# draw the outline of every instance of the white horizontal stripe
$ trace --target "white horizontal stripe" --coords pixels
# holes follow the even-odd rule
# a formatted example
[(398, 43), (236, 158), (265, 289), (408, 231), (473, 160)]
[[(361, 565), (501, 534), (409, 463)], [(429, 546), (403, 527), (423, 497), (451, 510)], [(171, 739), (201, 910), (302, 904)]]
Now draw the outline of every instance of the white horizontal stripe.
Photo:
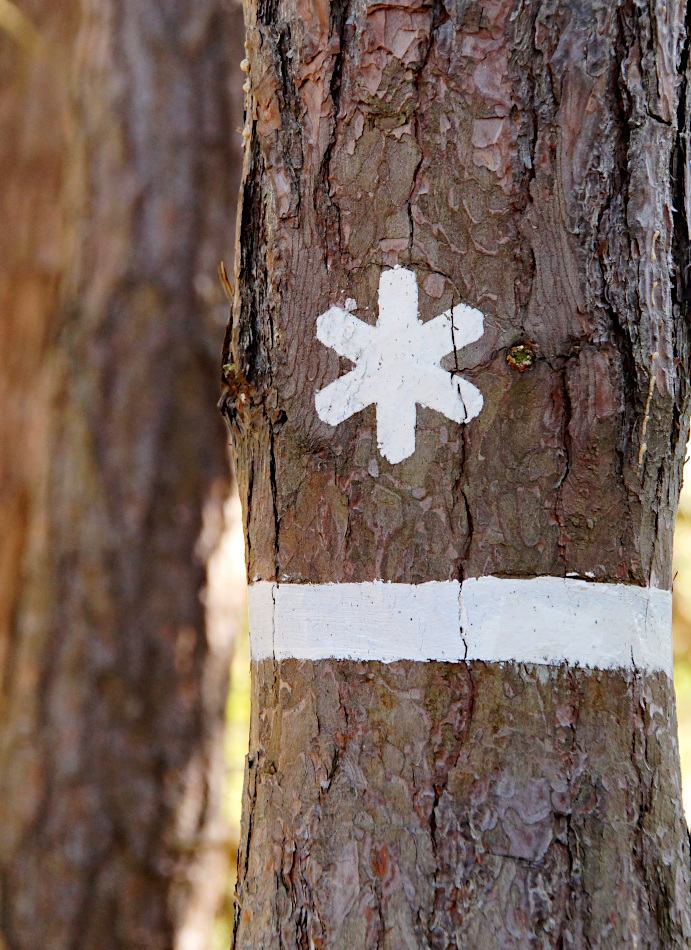
[(671, 591), (627, 585), (589, 582), (570, 578), (545, 577), (517, 579), (488, 576), (464, 581), (432, 582), (416, 585), (377, 582), (315, 585), (256, 582), (249, 587), (249, 611), (252, 658), (301, 659), (414, 660), (516, 662), (569, 665), (604, 669), (616, 668), (658, 670), (672, 676)]

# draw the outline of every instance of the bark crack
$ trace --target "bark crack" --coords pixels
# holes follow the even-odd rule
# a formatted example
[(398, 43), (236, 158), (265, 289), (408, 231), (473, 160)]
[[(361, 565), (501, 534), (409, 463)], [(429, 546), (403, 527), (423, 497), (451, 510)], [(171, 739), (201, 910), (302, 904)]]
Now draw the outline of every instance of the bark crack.
[(418, 178), (424, 161), (425, 151), (421, 138), (421, 126), (419, 114), (421, 95), (420, 89), (423, 75), (435, 45), (435, 35), (441, 22), (442, 12), (442, 5), (435, 5), (426, 45), (419, 65), (415, 71), (413, 83), (417, 100), (416, 107), (412, 117), (415, 141), (419, 150), (419, 159), (413, 172), (410, 190), (406, 203), (406, 209), (409, 225), (408, 256), (410, 262), (413, 262), (414, 224), (414, 219), (412, 213), (412, 201), (417, 185)]
[[(345, 28), (348, 18), (351, 0), (333, 0), (330, 7), (330, 40), (335, 34), (338, 38), (339, 45), (334, 57), (329, 84), (329, 93), (332, 101), (334, 114), (332, 130), (321, 161), (319, 176), (324, 203), (323, 215), (325, 230), (324, 252), (327, 269), (331, 264), (331, 257), (343, 250), (341, 212), (340, 207), (331, 192), (331, 162), (337, 137), (344, 60), (346, 55), (345, 46)], [(331, 224), (331, 217), (335, 217), (335, 224)], [(330, 233), (335, 230), (337, 237)]]
[(562, 431), (562, 441), (564, 456), (564, 470), (556, 486), (554, 508), (554, 516), (559, 528), (557, 543), (560, 557), (565, 571), (568, 571), (568, 558), (566, 549), (569, 541), (566, 525), (563, 501), (563, 487), (569, 475), (571, 464), (571, 440), (570, 429), (572, 414), (571, 398), (569, 388), (567, 370), (568, 361), (559, 371), (559, 377), (561, 385), (563, 404)]

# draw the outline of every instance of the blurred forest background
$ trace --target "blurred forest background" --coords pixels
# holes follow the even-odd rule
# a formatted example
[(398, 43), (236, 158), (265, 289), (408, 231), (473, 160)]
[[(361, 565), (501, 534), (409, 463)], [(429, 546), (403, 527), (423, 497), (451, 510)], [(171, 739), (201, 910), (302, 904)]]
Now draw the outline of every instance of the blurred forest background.
[(222, 811), (229, 670), (245, 581), (241, 565), (221, 561), (238, 529), (238, 504), (226, 503), (232, 488), (226, 434), (218, 413), (220, 351), (229, 309), (216, 273), (220, 259), (232, 263), (242, 154), (244, 26), (238, 0), (150, 0), (0, 0), (0, 526), (0, 949), (5, 950), (208, 950), (233, 851)]
[[(0, 611), (0, 950), (220, 950), (230, 944), (241, 792), (249, 722), (249, 662), (241, 517), (227, 454), (227, 438), (217, 413), (220, 349), (228, 313), (216, 269), (234, 258), (236, 204), (242, 161), (244, 27), (239, 0), (149, 0), (0, 0)], [(691, 807), (691, 489), (682, 496), (676, 543), (675, 648), (680, 738), (687, 810)]]

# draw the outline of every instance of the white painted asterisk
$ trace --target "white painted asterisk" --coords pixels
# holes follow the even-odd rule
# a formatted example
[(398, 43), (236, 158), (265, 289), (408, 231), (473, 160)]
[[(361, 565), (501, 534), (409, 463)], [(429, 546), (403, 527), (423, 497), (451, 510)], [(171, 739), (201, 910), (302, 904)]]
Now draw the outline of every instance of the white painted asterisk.
[(317, 318), (317, 339), (357, 365), (353, 370), (315, 394), (315, 407), (320, 420), (334, 426), (372, 404), (376, 404), (377, 440), (380, 453), (392, 463), (401, 462), (415, 452), (417, 404), (433, 409), (459, 423), (468, 421), (478, 415), (484, 405), (481, 392), (469, 382), (442, 369), (438, 362), (446, 355), (478, 340), (483, 335), (484, 319), (482, 311), (460, 304), (424, 324), (418, 317), (418, 291), (416, 275), (413, 271), (398, 266), (381, 274), (379, 285), (379, 314), (376, 326), (364, 323), (350, 312), (354, 302), (347, 301), (348, 310), (333, 306)]

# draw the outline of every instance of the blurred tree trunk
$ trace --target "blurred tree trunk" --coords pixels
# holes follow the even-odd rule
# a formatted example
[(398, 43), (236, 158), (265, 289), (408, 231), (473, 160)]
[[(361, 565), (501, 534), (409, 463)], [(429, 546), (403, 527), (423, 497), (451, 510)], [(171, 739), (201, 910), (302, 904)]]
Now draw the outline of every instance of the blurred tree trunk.
[[(246, 525), (249, 581), (274, 583), (269, 626), (251, 612), (253, 704), (237, 894), (235, 948), (340, 948), (688, 947), (691, 940), (689, 847), (682, 809), (673, 688), (667, 674), (626, 662), (617, 668), (501, 662), (390, 662), (314, 658), (288, 652), (311, 635), (307, 619), (275, 659), (282, 586), (382, 580), (402, 584), (484, 578), (580, 577), (588, 591), (614, 584), (669, 589), (673, 527), (688, 429), (689, 329), (689, 4), (684, 0), (557, 3), (550, 0), (425, 0), (392, 4), (280, 0), (250, 3), (246, 13), (251, 89), (234, 316), (227, 336), (225, 413), (231, 424)], [(316, 318), (335, 304), (374, 324), (381, 271), (398, 263), (415, 271), (423, 321), (461, 301), (485, 312), (484, 336), (446, 369), (473, 381), (485, 397), (483, 411), (464, 427), (418, 405), (415, 455), (394, 466), (378, 453), (373, 406), (332, 428), (317, 417), (314, 395), (350, 367), (316, 339)], [(515, 617), (533, 607), (516, 602)]]
[(3, 534), (0, 574), (0, 945), (9, 948), (205, 948), (224, 873), (219, 801), (230, 632), (206, 631), (202, 599), (206, 560), (218, 535), (228, 479), (222, 431), (214, 416), (216, 377), (214, 367), (223, 312), (215, 267), (232, 246), (240, 157), (241, 7), (223, 0), (193, 5), (25, 0), (19, 6), (40, 37), (23, 49), (0, 28), (0, 326), (3, 369), (0, 379), (0, 516)]

